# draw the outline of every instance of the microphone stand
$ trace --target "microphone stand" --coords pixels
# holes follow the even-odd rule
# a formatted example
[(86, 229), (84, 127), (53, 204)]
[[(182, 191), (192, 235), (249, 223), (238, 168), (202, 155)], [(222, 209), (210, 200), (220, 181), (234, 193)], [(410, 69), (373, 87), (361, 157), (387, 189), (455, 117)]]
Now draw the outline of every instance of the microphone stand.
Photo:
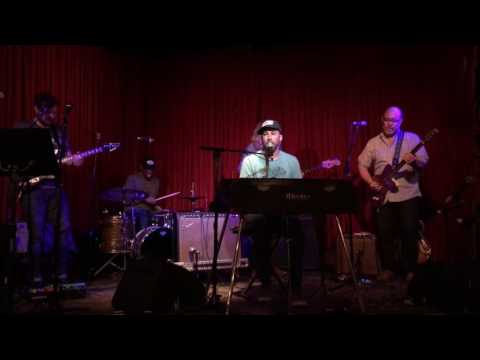
[[(353, 148), (356, 142), (359, 126), (355, 125), (352, 123), (349, 130), (349, 136), (347, 148), (347, 154), (344, 165), (344, 170), (343, 177), (346, 179), (351, 178), (352, 174), (351, 169), (351, 160), (352, 156)], [(349, 240), (350, 250), (350, 257), (352, 265), (355, 267), (354, 251), (353, 246), (352, 220), (350, 212), (349, 212), (348, 219), (348, 232), (350, 236)]]
[[(213, 306), (218, 306), (217, 297), (217, 267), (219, 250), (225, 229), (226, 225), (228, 222), (229, 212), (226, 213), (220, 240), (218, 237), (218, 220), (219, 208), (215, 202), (214, 205), (214, 240), (214, 249), (211, 275), (212, 289), (212, 293), (209, 300), (209, 304)], [(214, 196), (216, 196), (218, 190), (218, 186), (220, 182), (220, 168), (221, 154), (225, 152), (255, 154), (257, 153), (242, 150), (230, 149), (218, 147), (204, 146), (200, 146), (200, 150), (210, 151), (212, 152), (213, 162), (213, 168)], [(208, 283), (207, 292), (210, 285)]]
[[(88, 233), (88, 251), (87, 253), (91, 254), (94, 247), (93, 241), (98, 242), (98, 232), (96, 220), (99, 215), (99, 210), (98, 212), (99, 205), (97, 193), (98, 188), (97, 185), (97, 173), (98, 153), (95, 153), (93, 161), (93, 164), (91, 176), (91, 194), (93, 194), (92, 201), (92, 208), (90, 222), (90, 229)], [(100, 144), (101, 136), (101, 132), (95, 132), (95, 143), (94, 147), (98, 148)], [(88, 273), (90, 273), (90, 268), (91, 262), (88, 265)]]
[[(57, 204), (57, 212), (54, 236), (54, 247), (53, 262), (54, 266), (53, 283), (53, 294), (52, 298), (53, 302), (52, 304), (54, 311), (60, 311), (61, 309), (59, 291), (59, 272), (60, 256), (66, 254), (60, 254), (60, 230), (62, 215), (62, 211), (63, 197), (61, 184), (62, 182), (62, 170), (60, 169), (56, 177), (56, 184), (55, 182), (56, 191), (55, 200)], [(65, 108), (64, 113), (63, 126), (59, 148), (60, 153), (58, 159), (62, 159), (66, 156), (67, 148), (68, 116), (71, 110), (70, 106), (69, 108)], [(51, 129), (51, 131), (56, 131), (55, 129)], [(65, 247), (66, 243), (61, 245)], [(66, 259), (62, 260), (66, 262)]]
[(358, 126), (352, 124), (349, 131), (349, 136), (348, 145), (347, 156), (344, 163), (344, 177), (346, 178), (351, 176), (351, 159), (354, 145), (355, 145), (358, 132)]
[(263, 153), (265, 160), (265, 174), (264, 178), (268, 178), (269, 176), (269, 169), (270, 157), (274, 157), (273, 156), (275, 152), (275, 147), (274, 149), (273, 144), (269, 143), (271, 146), (268, 147), (264, 146), (264, 155)]

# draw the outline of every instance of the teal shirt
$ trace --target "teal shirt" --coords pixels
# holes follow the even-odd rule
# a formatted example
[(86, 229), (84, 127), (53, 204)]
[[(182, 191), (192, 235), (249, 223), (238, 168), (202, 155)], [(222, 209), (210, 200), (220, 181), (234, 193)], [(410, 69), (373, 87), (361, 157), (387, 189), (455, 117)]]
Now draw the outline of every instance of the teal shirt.
[[(285, 152), (280, 151), (278, 159), (269, 161), (269, 171), (268, 178), (278, 178), (289, 179), (302, 178), (302, 173), (298, 159), (294, 156)], [(266, 172), (265, 165), (265, 159), (262, 152), (259, 152), (258, 155), (254, 154), (251, 154), (245, 157), (242, 163), (240, 174), (240, 178), (264, 178)]]

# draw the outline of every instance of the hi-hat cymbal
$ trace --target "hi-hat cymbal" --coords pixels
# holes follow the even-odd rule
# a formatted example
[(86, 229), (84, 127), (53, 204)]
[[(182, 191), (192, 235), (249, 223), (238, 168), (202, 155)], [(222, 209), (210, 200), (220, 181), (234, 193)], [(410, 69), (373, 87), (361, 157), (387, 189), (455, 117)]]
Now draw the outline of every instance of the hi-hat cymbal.
[(196, 200), (205, 198), (205, 196), (187, 196), (185, 197), (181, 197), (181, 199), (183, 199), (192, 201), (196, 201)]
[(129, 203), (145, 199), (149, 195), (145, 192), (132, 189), (118, 188), (113, 188), (105, 191), (101, 193), (101, 197), (103, 200), (115, 202), (125, 202)]

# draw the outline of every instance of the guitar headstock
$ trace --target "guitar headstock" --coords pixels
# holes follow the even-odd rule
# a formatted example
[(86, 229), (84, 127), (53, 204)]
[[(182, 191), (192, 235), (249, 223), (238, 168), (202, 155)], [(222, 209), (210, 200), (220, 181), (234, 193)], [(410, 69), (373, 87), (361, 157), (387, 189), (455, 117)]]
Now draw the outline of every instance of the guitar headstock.
[(337, 158), (332, 158), (334, 159), (330, 159), (322, 161), (321, 166), (324, 169), (329, 169), (334, 167), (339, 166), (341, 165), (341, 161)]
[(427, 133), (427, 134), (424, 139), (424, 143), (425, 143), (431, 140), (432, 137), (438, 133), (439, 133), (439, 130), (436, 128), (433, 129)]
[(120, 147), (120, 143), (109, 143), (102, 145), (103, 150), (106, 151), (111, 152), (116, 150)]

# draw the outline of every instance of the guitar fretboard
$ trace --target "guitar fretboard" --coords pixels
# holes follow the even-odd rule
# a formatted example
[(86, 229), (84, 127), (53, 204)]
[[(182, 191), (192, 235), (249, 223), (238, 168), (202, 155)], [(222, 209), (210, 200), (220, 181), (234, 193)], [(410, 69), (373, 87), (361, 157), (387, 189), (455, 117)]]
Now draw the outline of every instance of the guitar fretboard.
[(74, 156), (78, 156), (82, 158), (88, 157), (98, 153), (100, 153), (104, 151), (104, 148), (102, 147), (98, 147), (93, 149), (78, 153), (78, 154), (66, 157), (65, 157), (60, 161), (63, 163), (73, 160)]
[[(429, 141), (430, 141), (433, 136), (439, 132), (438, 129), (434, 128), (429, 134), (428, 133), (424, 140), (418, 143), (410, 152), (412, 155), (416, 155), (414, 154)], [(395, 172), (401, 169), (406, 163), (405, 159), (404, 161), (403, 159), (393, 170)]]

